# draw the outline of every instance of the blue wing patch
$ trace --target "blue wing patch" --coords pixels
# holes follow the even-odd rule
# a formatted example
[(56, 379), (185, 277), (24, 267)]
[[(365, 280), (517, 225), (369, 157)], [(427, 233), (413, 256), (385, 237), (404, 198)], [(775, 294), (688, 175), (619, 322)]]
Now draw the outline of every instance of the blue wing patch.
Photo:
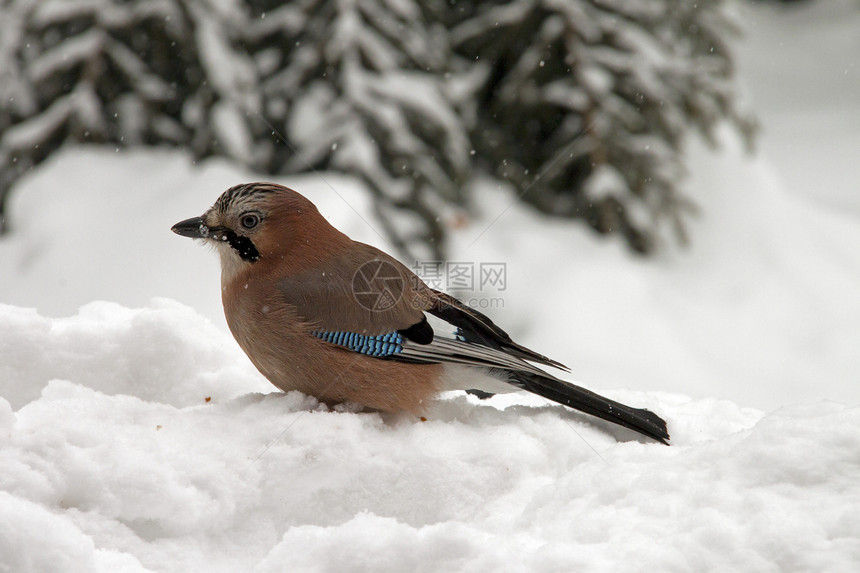
[(386, 357), (402, 353), (403, 336), (397, 332), (374, 336), (342, 331), (313, 331), (311, 334), (327, 342), (345, 347), (355, 352), (376, 357)]

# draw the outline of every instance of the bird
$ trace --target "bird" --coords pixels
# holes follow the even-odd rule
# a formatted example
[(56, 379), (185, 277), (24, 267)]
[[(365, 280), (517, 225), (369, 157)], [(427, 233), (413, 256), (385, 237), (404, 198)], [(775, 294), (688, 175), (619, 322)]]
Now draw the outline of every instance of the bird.
[(462, 389), (483, 398), (502, 392), (523, 390), (618, 425), (667, 445), (670, 439), (666, 422), (654, 412), (622, 404), (549, 374), (542, 366), (570, 372), (565, 365), (520, 345), (488, 317), (450, 295), (430, 287), (394, 257), (370, 245), (354, 241), (331, 225), (310, 200), (290, 188), (274, 183), (256, 182), (229, 187), (203, 215), (177, 222), (171, 230), (181, 236), (203, 240), (214, 247), (220, 257), (222, 300), (226, 320), (233, 337), (259, 371), (282, 391), (298, 390), (329, 404), (352, 402), (378, 412), (406, 412), (420, 417), (439, 392)]

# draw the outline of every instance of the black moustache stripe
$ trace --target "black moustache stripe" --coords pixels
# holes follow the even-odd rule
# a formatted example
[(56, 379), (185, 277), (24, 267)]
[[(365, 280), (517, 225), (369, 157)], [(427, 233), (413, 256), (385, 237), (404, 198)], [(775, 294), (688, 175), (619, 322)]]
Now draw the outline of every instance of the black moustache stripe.
[(236, 251), (242, 259), (249, 262), (253, 262), (259, 259), (260, 257), (259, 253), (252, 241), (246, 237), (237, 235), (236, 233), (230, 230), (224, 230), (223, 233), (224, 240)]

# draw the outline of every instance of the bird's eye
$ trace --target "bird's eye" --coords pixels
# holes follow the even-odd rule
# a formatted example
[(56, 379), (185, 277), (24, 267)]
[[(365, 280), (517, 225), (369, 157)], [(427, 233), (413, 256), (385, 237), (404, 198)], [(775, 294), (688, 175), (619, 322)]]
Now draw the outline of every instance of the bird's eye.
[(242, 215), (240, 219), (240, 224), (246, 229), (251, 229), (257, 226), (260, 222), (260, 216), (254, 213), (247, 213)]

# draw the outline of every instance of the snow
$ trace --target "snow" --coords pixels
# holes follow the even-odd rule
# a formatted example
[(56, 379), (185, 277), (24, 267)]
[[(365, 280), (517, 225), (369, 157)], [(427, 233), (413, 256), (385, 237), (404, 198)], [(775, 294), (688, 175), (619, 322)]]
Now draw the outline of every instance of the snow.
[(860, 58), (860, 36), (857, 32), (857, 3), (852, 0), (829, 0), (825, 2), (812, 2), (798, 10), (778, 11), (767, 5), (746, 15), (748, 22), (747, 40), (739, 63), (742, 73), (754, 81), (751, 86), (758, 113), (768, 132), (761, 142), (761, 152), (780, 173), (782, 183), (787, 191), (814, 199), (839, 209), (850, 209), (855, 215), (860, 213), (860, 164), (857, 160), (857, 150), (860, 145)]
[[(212, 345), (207, 341), (224, 335), (213, 324), (191, 309), (168, 299), (155, 299), (145, 308), (132, 310), (113, 303), (95, 302), (86, 305), (73, 317), (52, 319), (40, 316), (34, 310), (3, 305), (3, 331), (0, 337), (5, 359), (0, 367), (2, 395), (16, 410), (37, 399), (47, 382), (56, 379), (72, 380), (85, 376), (88, 388), (111, 394), (128, 394), (178, 407), (196, 404), (200, 401), (199, 391), (188, 391), (198, 383), (207, 386), (218, 396), (233, 398), (251, 390), (269, 390), (267, 382), (249, 388), (247, 380), (236, 382), (256, 372), (242, 357), (241, 351), (231, 345), (225, 350)], [(146, 371), (140, 371), (141, 364), (148, 364)]]
[(244, 121), (243, 113), (234, 103), (223, 100), (213, 106), (212, 116), (213, 130), (228, 156), (236, 159), (244, 164), (251, 164), (255, 152), (252, 135), (247, 128), (247, 124)]
[[(855, 571), (860, 563), (860, 360), (860, 221), (857, 199), (858, 112), (858, 70), (843, 55), (860, 20), (855, 4), (839, 0), (779, 12), (769, 6), (744, 10), (751, 31), (739, 66), (764, 127), (760, 155), (748, 158), (729, 134), (720, 154), (693, 145), (686, 188), (701, 210), (687, 249), (669, 247), (655, 260), (637, 259), (619, 242), (597, 242), (588, 230), (539, 216), (515, 202), (509, 190), (482, 183), (477, 190), (481, 214), (452, 231), (453, 261), (506, 263), (506, 285), (459, 295), (503, 304), (482, 308), (523, 343), (570, 365), (578, 382), (618, 400), (657, 411), (669, 421), (672, 447), (637, 441), (630, 433), (531, 396), (511, 394), (482, 402), (457, 392), (446, 395), (428, 413), (426, 420), (322, 406), (306, 395), (276, 392), (243, 355), (226, 330), (219, 299), (216, 255), (169, 232), (172, 223), (202, 213), (224, 188), (261, 177), (218, 159), (195, 166), (188, 155), (169, 150), (116, 152), (92, 147), (67, 149), (27, 176), (10, 199), (12, 235), (0, 241), (0, 419), (0, 571), (561, 571)], [(350, 236), (385, 248), (367, 192), (351, 178), (325, 173), (277, 179), (309, 196), (332, 223)], [(816, 77), (813, 87), (791, 89), (805, 77)], [(826, 102), (806, 89), (831, 95)]]
[(414, 113), (421, 118), (419, 123), (438, 125), (446, 136), (443, 148), (447, 160), (457, 164), (458, 169), (468, 170), (468, 165), (463, 164), (469, 144), (465, 129), (459, 124), (457, 116), (439, 92), (435, 83), (422, 74), (412, 73), (389, 74), (380, 75), (373, 83), (368, 82), (367, 90), (373, 93), (375, 98), (386, 101), (397, 101), (400, 108)]
[(59, 45), (40, 56), (31, 64), (29, 71), (34, 82), (42, 82), (50, 76), (69, 69), (73, 69), (82, 63), (95, 58), (103, 51), (106, 38), (104, 32), (95, 29), (63, 40)]
[[(209, 77), (218, 92), (246, 104), (252, 109), (251, 102), (257, 99), (254, 95), (246, 93), (255, 85), (254, 68), (249, 57), (242, 57), (228, 47), (229, 35), (225, 30), (223, 23), (208, 13), (209, 7), (195, 7), (199, 15), (207, 14), (199, 20), (198, 52), (203, 60)], [(240, 18), (241, 8), (237, 6), (230, 6), (231, 2), (216, 11), (223, 19)]]
[[(674, 429), (674, 447), (614, 440), (623, 435), (581, 415), (541, 404), (500, 409), (458, 394), (438, 403), (426, 423), (411, 418), (329, 410), (300, 393), (269, 393), (266, 382), (250, 368), (240, 368), (232, 339), (187, 307), (161, 299), (146, 309), (130, 310), (111, 303), (92, 303), (71, 318), (49, 319), (13, 306), (1, 306), (3, 355), (20, 358), (5, 366), (3, 377), (17, 387), (42, 385), (40, 394), (16, 410), (0, 399), (2, 552), (9, 571), (40, 570), (43, 562), (62, 569), (111, 571), (119, 561), (130, 571), (343, 570), (506, 570), (613, 569), (634, 561), (641, 570), (833, 570), (860, 555), (857, 476), (860, 471), (860, 408), (819, 401), (769, 414), (711, 398), (696, 400), (662, 393), (612, 392), (615, 398), (659, 408)], [(38, 371), (31, 355), (41, 349), (48, 358)]]

